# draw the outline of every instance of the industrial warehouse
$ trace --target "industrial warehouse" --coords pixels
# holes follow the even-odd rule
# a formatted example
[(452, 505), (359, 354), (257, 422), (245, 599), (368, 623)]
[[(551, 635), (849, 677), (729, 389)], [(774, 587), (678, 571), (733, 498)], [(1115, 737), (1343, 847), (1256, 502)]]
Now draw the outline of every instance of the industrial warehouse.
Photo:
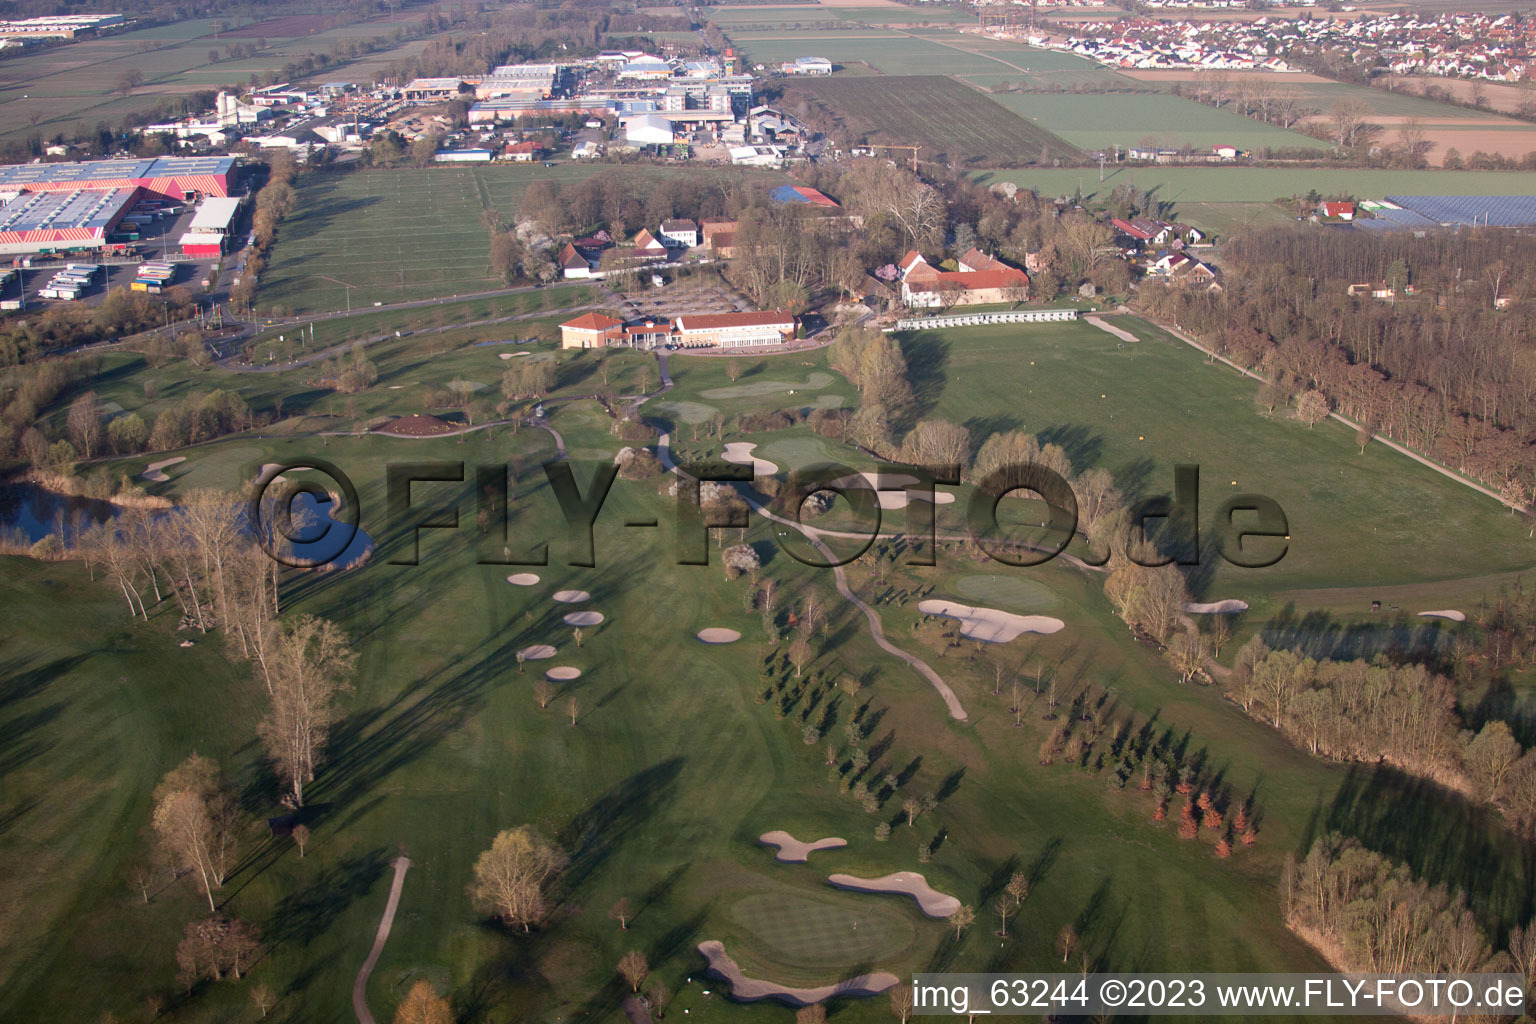
[[(134, 208), (147, 204), (196, 202), (207, 197), (226, 200), (233, 189), (236, 171), (233, 157), (194, 157), (186, 158), (118, 159), (73, 163), (0, 165), (0, 254), (9, 255), (55, 251), (84, 251), (106, 247), (125, 222), (135, 220)], [(228, 232), (239, 204), (232, 199), (205, 223), (195, 220), (192, 231), (201, 236)], [(201, 237), (193, 240), (203, 254), (224, 243)]]

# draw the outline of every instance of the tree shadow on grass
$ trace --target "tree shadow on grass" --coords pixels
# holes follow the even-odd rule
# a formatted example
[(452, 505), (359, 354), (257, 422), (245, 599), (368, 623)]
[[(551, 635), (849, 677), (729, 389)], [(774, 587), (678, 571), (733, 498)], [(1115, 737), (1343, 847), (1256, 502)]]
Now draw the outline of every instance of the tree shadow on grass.
[(558, 837), (560, 845), (570, 853), (570, 863), (562, 878), (562, 885), (569, 891), (579, 889), (581, 885), (633, 831), (650, 818), (667, 798), (684, 764), (684, 758), (672, 757), (634, 774), (610, 788), (574, 817)]
[(1383, 764), (1351, 766), (1332, 803), (1319, 816), (1320, 829), (1358, 838), (1364, 846), (1409, 867), (1416, 878), (1463, 891), (1481, 920), (1498, 932), (1530, 919), (1536, 906), (1536, 849), (1513, 836), (1493, 809), (1475, 805), (1459, 794)]
[(390, 851), (383, 847), (377, 847), (364, 853), (350, 855), (321, 871), (310, 885), (279, 900), (263, 927), (263, 935), (270, 948), (287, 943), (306, 947), (313, 938), (328, 932), (338, 917), (359, 899), (367, 895), (378, 880), (386, 874)]
[[(947, 383), (947, 367), (950, 343), (930, 333), (919, 333), (902, 340), (901, 349), (907, 364), (907, 375), (914, 398), (914, 407), (907, 419), (914, 422), (931, 412), (938, 402)], [(904, 422), (896, 425), (903, 429), (911, 427), (911, 422)]]

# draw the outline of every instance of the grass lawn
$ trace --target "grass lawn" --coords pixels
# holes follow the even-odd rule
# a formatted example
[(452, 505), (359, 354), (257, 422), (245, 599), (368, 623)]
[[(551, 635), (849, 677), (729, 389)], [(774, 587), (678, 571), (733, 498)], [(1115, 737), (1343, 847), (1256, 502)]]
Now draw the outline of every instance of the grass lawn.
[(1262, 124), (1249, 118), (1161, 92), (1095, 95), (1049, 94), (999, 94), (993, 98), (1014, 112), (1082, 148), (1137, 145), (1150, 138), (1158, 145), (1177, 147), (1183, 145), (1207, 147), (1223, 142), (1247, 150), (1265, 147), (1322, 148), (1322, 144), (1311, 137)]

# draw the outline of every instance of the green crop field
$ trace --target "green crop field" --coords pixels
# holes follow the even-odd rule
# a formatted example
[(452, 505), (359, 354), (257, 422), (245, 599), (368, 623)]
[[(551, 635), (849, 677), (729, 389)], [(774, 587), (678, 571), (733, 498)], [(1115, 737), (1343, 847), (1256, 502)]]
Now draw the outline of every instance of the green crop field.
[(1273, 147), (1323, 149), (1323, 144), (1314, 138), (1264, 124), (1231, 112), (1163, 93), (1141, 93), (1093, 95), (1005, 93), (994, 97), (1000, 104), (1081, 148), (1150, 144), (1175, 147), (1186, 145), (1206, 147), (1224, 142), (1245, 150)]
[[(364, 994), (377, 1020), (389, 1020), (407, 987), (424, 977), (453, 996), (456, 1013), (479, 1021), (624, 1020), (614, 963), (636, 948), (677, 996), (668, 1013), (706, 1020), (788, 1019), (785, 1009), (732, 1004), (703, 972), (697, 942), (719, 939), (748, 975), (793, 985), (832, 982), (849, 970), (1044, 970), (1063, 924), (1081, 933), (1089, 965), (1121, 970), (1318, 970), (1326, 965), (1281, 925), (1275, 883), (1282, 859), (1326, 828), (1361, 835), (1430, 880), (1464, 886), (1481, 921), (1500, 929), (1529, 912), (1526, 852), (1500, 825), (1451, 794), (1404, 782), (1384, 767), (1323, 765), (1206, 688), (1184, 685), (1108, 611), (1100, 576), (1059, 562), (1029, 570), (979, 562), (948, 543), (933, 568), (896, 568), (889, 584), (854, 566), (850, 585), (877, 609), (889, 638), (941, 672), (969, 714), (953, 722), (928, 683), (871, 642), (864, 616), (838, 597), (830, 579), (777, 549), (778, 528), (755, 516), (747, 533), (789, 610), (814, 595), (831, 617), (805, 678), (857, 676), (863, 692), (776, 716), (759, 669), (770, 650), (746, 580), (675, 562), (675, 504), (658, 479), (615, 482), (595, 526), (596, 568), (576, 567), (540, 464), (555, 451), (545, 431), (500, 427), (459, 438), (318, 437), (326, 418), (308, 369), (254, 375), (174, 364), (152, 371), (135, 355), (112, 353), (98, 383), (103, 398), (139, 408), (151, 376), (166, 399), (214, 387), (237, 387), (261, 410), (286, 395), (283, 424), (189, 449), (154, 491), (174, 498), (198, 487), (236, 488), (264, 463), (323, 456), (353, 477), (376, 556), (360, 569), (284, 576), (282, 609), (332, 618), (356, 640), (361, 661), (305, 808), (312, 837), (304, 857), (258, 824), (282, 809), (252, 730), (267, 701), (257, 674), (227, 652), (223, 636), (178, 629), (169, 598), (134, 622), (116, 588), (78, 563), (0, 559), (0, 734), (6, 737), (0, 857), (28, 868), (0, 875), (0, 1019), (139, 1018), (153, 995), (189, 1024), (245, 1018), (254, 982), (278, 993), (277, 1020), (351, 1021), (351, 991), (382, 912), (396, 855), (411, 857), (393, 930)], [(1249, 383), (1134, 320), (1122, 322), (1144, 339), (1128, 345), (1084, 323), (943, 331), (902, 338), (921, 409), (987, 431), (1023, 427), (1064, 445), (1079, 465), (1103, 465), (1133, 492), (1166, 490), (1173, 461), (1199, 461), (1208, 509), (1235, 479), (1278, 499), (1292, 518), (1293, 552), (1273, 570), (1213, 573), (1206, 588), (1254, 602), (1244, 636), (1284, 612), (1291, 589), (1327, 620), (1329, 585), (1376, 582), (1406, 604), (1437, 586), (1475, 587), (1532, 559), (1519, 525), (1490, 501), (1374, 445), (1362, 457), (1343, 428), (1260, 417)], [(1205, 764), (1233, 799), (1254, 799), (1259, 845), (1218, 861), (1211, 834), (1181, 842), (1135, 786), (1105, 786), (1106, 771), (1037, 764), (1046, 700), (1026, 681), (1021, 725), (992, 691), (997, 662), (1031, 680), (1030, 665), (1052, 665), (1068, 701), (1086, 687), (1108, 696), (1116, 719), (1147, 726)], [(178, 990), (173, 952), (184, 924), (207, 914), (191, 881), (159, 871), (146, 903), (128, 880), (151, 856), (149, 789), (193, 749), (224, 764), (251, 820), (240, 865), (218, 895), (222, 910), (260, 926), (266, 950), (248, 978)], [(509, 464), (516, 470), (510, 542), (550, 541), (548, 564), (509, 568), (481, 563), (502, 553), (473, 527), (473, 484), (417, 485), (416, 501), (459, 505), (462, 529), (423, 531), (419, 566), (389, 565), (405, 543), (385, 516), (385, 465), (403, 460)], [(723, 414), (854, 397), (820, 351), (741, 358), (672, 357), (675, 388), (656, 402), (706, 405)], [(544, 925), (527, 934), (494, 926), (469, 907), (470, 864), (497, 831), (529, 823), (556, 839), (572, 857)], [(456, 378), (493, 389), (506, 362), (462, 326), (445, 352), (423, 333), (371, 347), (380, 382), (359, 400), (365, 414), (420, 412), (420, 384)], [(902, 793), (931, 793), (938, 803), (909, 829), (894, 794), (868, 813), (829, 776), (820, 744), (804, 743), (802, 712), (835, 739), (858, 704)], [(907, 595), (917, 586), (946, 597), (1061, 617), (1063, 630), (977, 651), (921, 629)], [(871, 469), (869, 456), (804, 429), (697, 439), (677, 410), (660, 409), (685, 455), (718, 454), (721, 440), (749, 440), (780, 467), (832, 460)], [(833, 870), (868, 876), (909, 869), (978, 909), (977, 923), (960, 937), (903, 898), (832, 891), (824, 879)], [(578, 483), (622, 445), (595, 401), (549, 403), (549, 422), (578, 457)], [(614, 388), (658, 380), (651, 355), (560, 353), (559, 396), (590, 391), (600, 359), (615, 360)], [(849, 840), (803, 865), (780, 865), (755, 837), (770, 829)], [(1031, 897), (998, 938), (990, 897), (1013, 870), (1031, 877)], [(606, 619), (576, 640), (551, 592), (583, 588)], [(551, 664), (582, 670), (542, 712), (530, 691)], [(884, 998), (834, 1003), (847, 1024), (889, 1020)], [(693, 638), (706, 625), (738, 629), (738, 643), (711, 648)], [(519, 664), (514, 652), (536, 642), (556, 647), (555, 659)], [(606, 912), (622, 896), (636, 913), (623, 932)], [(108, 471), (140, 472), (143, 456), (106, 463)], [(959, 503), (941, 507), (940, 530), (954, 529)], [(504, 582), (523, 569), (542, 577), (530, 588)], [(644, 534), (622, 524), (647, 517), (662, 525)], [(873, 838), (880, 821), (896, 822), (889, 843)], [(1382, 829), (1385, 814), (1416, 828)]]
[(997, 162), (1044, 160), (1050, 156), (1070, 158), (1081, 157), (1068, 143), (1046, 130), (1016, 115), (989, 97), (950, 78), (938, 76), (820, 79), (802, 87), (825, 105), (841, 114), (850, 125), (868, 126), (869, 136), (875, 140), (922, 144), (925, 148), (923, 158), (969, 164), (983, 160)]

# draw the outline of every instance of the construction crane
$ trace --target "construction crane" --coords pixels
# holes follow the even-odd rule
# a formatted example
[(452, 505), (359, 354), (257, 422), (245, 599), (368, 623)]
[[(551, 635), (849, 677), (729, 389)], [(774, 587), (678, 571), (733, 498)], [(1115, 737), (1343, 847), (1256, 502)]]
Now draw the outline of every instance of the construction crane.
[(914, 173), (918, 171), (918, 153), (923, 147), (919, 145), (875, 144), (871, 144), (870, 148), (876, 150), (899, 150), (911, 152), (911, 166)]

